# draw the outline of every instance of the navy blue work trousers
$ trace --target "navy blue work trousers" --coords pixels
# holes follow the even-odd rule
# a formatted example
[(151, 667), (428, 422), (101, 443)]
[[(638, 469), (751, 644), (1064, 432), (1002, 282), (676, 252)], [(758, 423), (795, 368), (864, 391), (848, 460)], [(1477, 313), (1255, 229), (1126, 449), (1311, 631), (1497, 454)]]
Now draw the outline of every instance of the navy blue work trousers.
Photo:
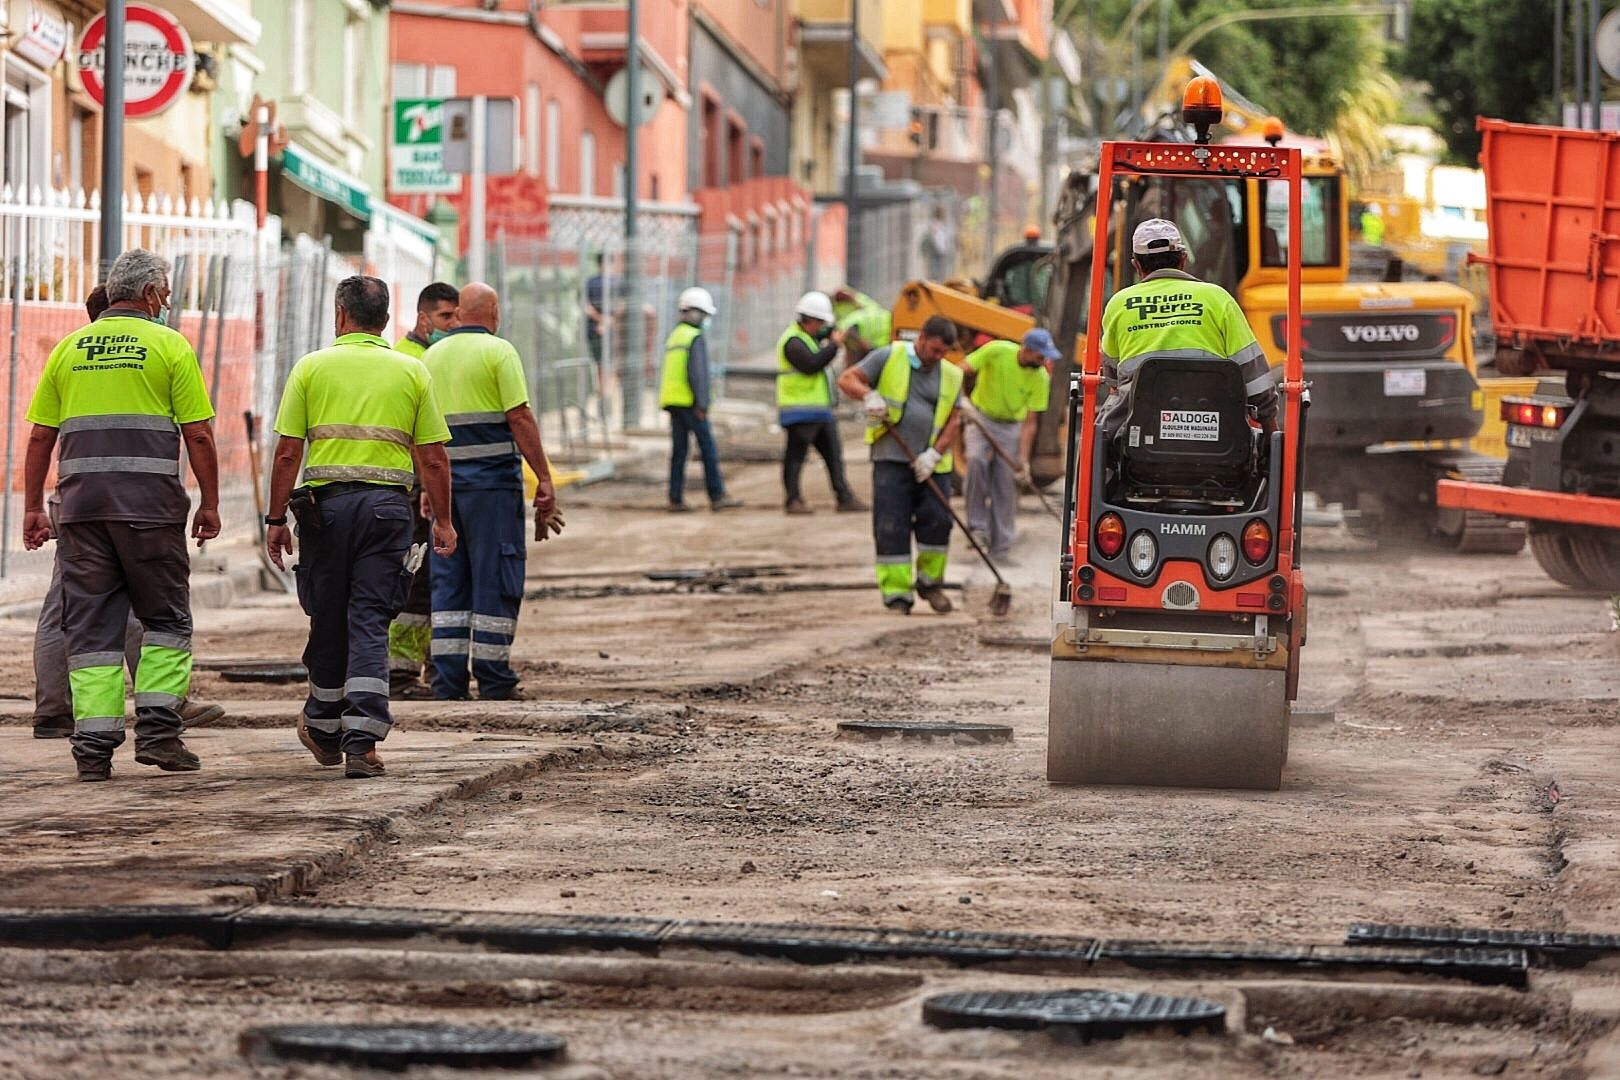
[(670, 416), (672, 439), (668, 493), (670, 503), (681, 503), (684, 497), (685, 473), (691, 439), (696, 440), (704, 471), (707, 494), (711, 502), (718, 502), (725, 497), (724, 481), (721, 474), (717, 449), (710, 425), (706, 418), (699, 418), (692, 407), (672, 407), (667, 410)]
[(434, 698), (449, 701), (469, 697), (471, 679), (477, 678), (480, 699), (509, 699), (519, 680), (509, 661), (524, 587), (526, 517), (522, 489), (515, 487), (492, 490), (452, 490), (452, 520), (458, 536), (458, 547), (450, 557), (432, 556), (432, 636), (430, 647)]

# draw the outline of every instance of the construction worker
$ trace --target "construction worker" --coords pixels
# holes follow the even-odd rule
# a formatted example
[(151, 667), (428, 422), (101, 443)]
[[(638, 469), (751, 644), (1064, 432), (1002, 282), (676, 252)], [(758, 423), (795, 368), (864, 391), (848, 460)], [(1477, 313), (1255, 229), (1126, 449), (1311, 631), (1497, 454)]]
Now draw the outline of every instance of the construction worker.
[(726, 493), (716, 446), (707, 416), (710, 403), (709, 361), (704, 335), (717, 309), (711, 294), (701, 287), (689, 287), (677, 299), (680, 320), (666, 339), (660, 385), (660, 405), (670, 416), (672, 443), (668, 490), (668, 509), (672, 512), (688, 512), (692, 509), (684, 500), (685, 471), (690, 442), (695, 439), (703, 465), (706, 488), (712, 510), (719, 512), (744, 505)]
[[(60, 550), (53, 562), (52, 575), (37, 621), (33, 652), (35, 675), (33, 734), (35, 738), (68, 738), (74, 728), (67, 649), (62, 627), (62, 596)], [(124, 645), (125, 664), (132, 681), (137, 673), (145, 629), (131, 610), (127, 618)], [(219, 705), (188, 700), (179, 705), (183, 729), (199, 726), (222, 718), (226, 711)], [(110, 306), (104, 285), (96, 285), (86, 297), (85, 306), (90, 321), (94, 322)], [(54, 493), (45, 500), (54, 536), (60, 508), (60, 497)]]
[(1020, 345), (1006, 340), (991, 341), (968, 355), (966, 379), (970, 394), (963, 440), (968, 462), (966, 493), (968, 527), (996, 560), (1008, 558), (1015, 540), (1018, 485), (1030, 483), (1029, 464), (1040, 415), (1049, 405), (1050, 377), (1046, 363), (1061, 358), (1049, 331), (1037, 328), (1026, 332)]
[(1097, 421), (1108, 438), (1119, 432), (1128, 410), (1135, 371), (1152, 355), (1174, 351), (1178, 356), (1197, 355), (1240, 365), (1249, 406), (1266, 433), (1275, 430), (1278, 401), (1276, 385), (1262, 349), (1236, 301), (1221, 287), (1186, 274), (1187, 247), (1175, 223), (1164, 219), (1148, 219), (1136, 227), (1132, 239), (1133, 265), (1140, 280), (1115, 292), (1108, 300), (1103, 317), (1102, 372), (1108, 392)]
[(59, 437), (58, 490), (61, 500), (56, 530), (74, 729), (71, 741), (80, 781), (109, 780), (113, 753), (125, 738), (124, 647), (128, 614), (132, 608), (144, 629), (135, 679), (136, 761), (168, 771), (194, 771), (201, 763), (182, 743), (180, 706), (188, 695), (192, 664), (188, 558), (184, 537), (189, 498), (180, 480), (179, 451), (183, 442), (201, 494), (190, 534), (201, 543), (219, 535), (217, 464), (209, 401), (194, 352), (184, 337), (165, 325), (170, 295), (167, 262), (150, 251), (132, 248), (113, 262), (106, 281), (109, 306), (95, 321), (63, 338), (50, 355), (26, 417), (34, 425), (26, 455), (24, 541), (29, 550), (37, 549), (53, 535), (42, 489)]
[(837, 289), (833, 297), (836, 328), (846, 353), (847, 364), (852, 365), (864, 358), (871, 350), (888, 346), (892, 340), (892, 315), (888, 309), (869, 296), (848, 286)]
[[(943, 590), (951, 522), (949, 510), (925, 483), (931, 478), (944, 496), (949, 497), (953, 461), (948, 451), (961, 426), (958, 404), (964, 374), (957, 365), (941, 362), (957, 340), (954, 323), (942, 316), (932, 316), (924, 322), (915, 343), (900, 342), (875, 350), (841, 376), (837, 385), (848, 397), (861, 401), (867, 416), (867, 436), (873, 463), (873, 528), (876, 551), (876, 575), (884, 603), (890, 610), (909, 615), (913, 604), (913, 588), (937, 613), (949, 612), (953, 606)], [(916, 538), (915, 581), (912, 554), (912, 537)], [(891, 427), (905, 445), (889, 434)]]
[[(428, 561), (424, 560), (413, 576), (405, 607), (388, 627), (388, 659), (391, 699), (403, 699), (426, 696), (430, 691), (423, 680), (427, 672), (431, 609), (431, 577)], [(420, 360), (428, 348), (457, 326), (458, 290), (448, 283), (436, 281), (423, 288), (417, 299), (415, 325), (395, 344), (395, 349)], [(412, 536), (412, 546), (422, 545), (424, 552), (431, 540), (431, 520), (422, 510), (421, 489), (417, 487), (411, 491), (413, 506), (417, 507)]]
[(840, 512), (866, 511), (868, 507), (854, 494), (846, 478), (836, 420), (831, 365), (839, 352), (840, 342), (832, 332), (834, 313), (832, 303), (823, 292), (804, 293), (796, 307), (797, 320), (786, 329), (777, 344), (778, 371), (775, 390), (780, 423), (787, 437), (782, 469), (787, 515), (805, 515), (813, 512), (801, 496), (800, 476), (810, 448), (814, 446), (825, 462)]
[(525, 579), (526, 537), (522, 460), (526, 460), (539, 482), (532, 506), (544, 518), (556, 511), (555, 490), (536, 419), (530, 407), (526, 375), (516, 347), (496, 334), (500, 325), (499, 297), (490, 285), (474, 282), (460, 292), (457, 328), (428, 351), (425, 361), (452, 435), (449, 450), (453, 479), (452, 514), (460, 545), (455, 553), (434, 557), (431, 650), (433, 695), (438, 700), (467, 699), (474, 677), (483, 700), (509, 700), (516, 697), (519, 678), (510, 661)]
[[(394, 350), (380, 335), (389, 322), (389, 288), (377, 278), (354, 274), (336, 288), (336, 338), (332, 345), (300, 358), (287, 379), (275, 427), (280, 437), (272, 468), (265, 547), (277, 568), (294, 549), (288, 511), (298, 520), (299, 563), (294, 567), (299, 601), (311, 622), (303, 660), (309, 671), (309, 691), (298, 726), (299, 739), (322, 766), (344, 765), (346, 778), (371, 778), (385, 773), (375, 745), (391, 731), (387, 653), (387, 626), (405, 603), (413, 566), (426, 552), (412, 550), (411, 488), (419, 481), (433, 510), (433, 551), (447, 555), (457, 546), (449, 505), (450, 465), (442, 444), (450, 439), (423, 363)], [(307, 450), (304, 487), (292, 489)]]
[(424, 287), (418, 295), (415, 324), (394, 346), (396, 350), (421, 360), (426, 350), (458, 325), (456, 313), (459, 302), (459, 293), (453, 285), (440, 281), (435, 281)]

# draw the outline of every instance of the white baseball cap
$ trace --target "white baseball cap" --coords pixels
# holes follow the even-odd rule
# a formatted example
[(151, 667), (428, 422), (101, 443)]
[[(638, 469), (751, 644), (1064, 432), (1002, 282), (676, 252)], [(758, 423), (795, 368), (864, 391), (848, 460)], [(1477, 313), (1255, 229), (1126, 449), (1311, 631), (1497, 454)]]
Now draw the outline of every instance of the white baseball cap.
[(1186, 251), (1186, 246), (1178, 227), (1171, 221), (1156, 218), (1142, 221), (1133, 232), (1132, 249), (1134, 254), (1151, 254), (1172, 251)]

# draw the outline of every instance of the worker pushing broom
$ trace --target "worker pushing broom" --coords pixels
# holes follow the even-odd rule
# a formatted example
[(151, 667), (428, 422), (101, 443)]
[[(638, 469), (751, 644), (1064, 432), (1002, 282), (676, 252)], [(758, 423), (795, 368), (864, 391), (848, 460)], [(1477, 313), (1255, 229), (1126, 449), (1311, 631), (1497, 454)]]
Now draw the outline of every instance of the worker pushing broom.
[[(957, 365), (941, 362), (957, 340), (955, 325), (940, 315), (926, 320), (914, 342), (898, 341), (870, 352), (838, 379), (840, 391), (863, 404), (868, 420), (866, 435), (873, 461), (873, 528), (876, 551), (876, 576), (885, 607), (909, 615), (917, 595), (937, 613), (948, 613), (953, 607), (943, 589), (951, 527), (954, 520), (985, 561), (997, 583), (989, 608), (993, 614), (1005, 614), (1010, 604), (1010, 591), (988, 556), (956, 516), (949, 503), (953, 461), (949, 450), (961, 428), (960, 400), (964, 374)], [(913, 537), (916, 542), (915, 564), (912, 552)]]

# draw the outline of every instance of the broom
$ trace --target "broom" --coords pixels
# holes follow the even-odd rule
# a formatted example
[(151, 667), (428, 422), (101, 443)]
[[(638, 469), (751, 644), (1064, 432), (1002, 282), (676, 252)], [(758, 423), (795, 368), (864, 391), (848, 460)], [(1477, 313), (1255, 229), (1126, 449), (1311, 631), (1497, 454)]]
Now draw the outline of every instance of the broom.
[[(1011, 590), (992, 561), (951, 505), (949, 501), (930, 475), (924, 482), (952, 519), (957, 528), (961, 530), (996, 580), (996, 584), (989, 603), (989, 611), (993, 616), (1004, 617), (1009, 613), (1012, 596)], [(883, 433), (893, 439), (914, 466), (918, 459), (893, 426), (886, 425)]]

